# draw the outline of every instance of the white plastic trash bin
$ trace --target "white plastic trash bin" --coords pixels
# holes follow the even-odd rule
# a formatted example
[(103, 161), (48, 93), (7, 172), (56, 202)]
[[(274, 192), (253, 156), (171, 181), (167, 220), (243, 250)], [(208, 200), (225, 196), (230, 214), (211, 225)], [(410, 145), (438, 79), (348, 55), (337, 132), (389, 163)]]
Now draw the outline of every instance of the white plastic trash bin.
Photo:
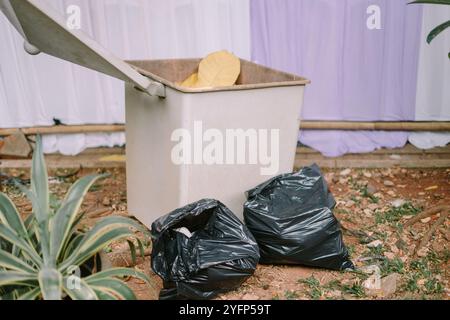
[(127, 188), (128, 210), (148, 227), (157, 218), (175, 209), (203, 198), (213, 198), (222, 202), (242, 219), (246, 191), (278, 174), (292, 171), (295, 158), (299, 125), (298, 117), (303, 101), (303, 94), (307, 79), (267, 68), (241, 59), (241, 74), (235, 86), (218, 88), (194, 89), (181, 87), (177, 84), (197, 70), (200, 59), (125, 61), (118, 59), (84, 34), (76, 30), (68, 30), (64, 22), (52, 8), (39, 0), (0, 0), (0, 7), (26, 40), (26, 50), (31, 53), (44, 52), (126, 81), (126, 120)]

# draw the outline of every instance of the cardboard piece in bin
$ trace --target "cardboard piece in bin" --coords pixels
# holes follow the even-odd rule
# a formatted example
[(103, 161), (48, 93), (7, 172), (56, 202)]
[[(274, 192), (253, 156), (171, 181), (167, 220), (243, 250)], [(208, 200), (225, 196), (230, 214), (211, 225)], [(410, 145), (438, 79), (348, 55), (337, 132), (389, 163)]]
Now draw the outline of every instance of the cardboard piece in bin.
[(184, 81), (182, 85), (200, 88), (205, 87), (217, 87), (232, 86), (236, 83), (241, 71), (240, 59), (226, 50), (215, 52), (210, 54), (200, 62), (198, 71), (191, 76), (185, 81)]

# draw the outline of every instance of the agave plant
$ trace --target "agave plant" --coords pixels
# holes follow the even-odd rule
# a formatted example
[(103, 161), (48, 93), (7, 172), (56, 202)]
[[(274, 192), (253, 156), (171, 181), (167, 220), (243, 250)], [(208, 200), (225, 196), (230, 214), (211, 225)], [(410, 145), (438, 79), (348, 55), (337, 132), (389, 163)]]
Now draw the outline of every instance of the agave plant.
[[(434, 28), (429, 34), (427, 38), (427, 43), (430, 44), (433, 40), (437, 36), (446, 29), (450, 27), (450, 20), (447, 21)], [(416, 1), (411, 2), (408, 4), (429, 4), (446, 5), (450, 5), (450, 0), (418, 0)], [(449, 60), (450, 58), (450, 51), (448, 54)]]
[(84, 234), (77, 231), (77, 226), (82, 216), (79, 212), (82, 201), (91, 186), (103, 176), (92, 175), (82, 178), (72, 185), (58, 210), (52, 210), (49, 205), (49, 193), (48, 180), (40, 137), (38, 137), (32, 161), (31, 182), (30, 190), (18, 184), (22, 192), (26, 194), (33, 206), (33, 212), (27, 219), (23, 220), (13, 202), (4, 194), (0, 192), (0, 294), (8, 293), (15, 299), (28, 300), (33, 299), (58, 300), (66, 298), (77, 300), (120, 299), (135, 299), (135, 295), (120, 278), (126, 276), (137, 277), (149, 283), (149, 279), (144, 273), (128, 268), (113, 268), (83, 277), (75, 272), (85, 263), (113, 241), (121, 239), (136, 238), (133, 229), (149, 234), (140, 224), (129, 218), (114, 216), (104, 218)]

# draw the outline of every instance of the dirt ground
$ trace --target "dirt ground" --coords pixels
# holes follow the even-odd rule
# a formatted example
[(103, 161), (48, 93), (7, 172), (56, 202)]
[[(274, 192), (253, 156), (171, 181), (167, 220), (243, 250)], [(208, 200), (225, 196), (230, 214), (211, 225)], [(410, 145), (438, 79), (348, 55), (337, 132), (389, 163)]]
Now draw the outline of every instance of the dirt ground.
[[(256, 273), (237, 290), (221, 295), (216, 299), (238, 299), (242, 300), (271, 299), (450, 299), (448, 263), (449, 257), (449, 218), (440, 224), (429, 241), (419, 251), (417, 247), (433, 224), (440, 218), (440, 213), (421, 220), (405, 228), (405, 223), (421, 212), (438, 205), (450, 205), (450, 169), (393, 169), (369, 169), (323, 170), (337, 202), (334, 212), (343, 227), (344, 241), (357, 268), (356, 272), (340, 272), (295, 266), (258, 266)], [(87, 195), (82, 208), (86, 215), (81, 223), (85, 229), (106, 215), (128, 215), (126, 200), (125, 173), (123, 169), (97, 170), (98, 174), (107, 172), (111, 175), (94, 186)], [(148, 247), (145, 259), (139, 258), (134, 267), (149, 274), (153, 282), (151, 286), (130, 278), (128, 283), (136, 293), (139, 299), (157, 299), (161, 283), (158, 277), (151, 271), (149, 254), (151, 247), (149, 239), (144, 239)], [(53, 170), (50, 174), (50, 187), (52, 192), (51, 205), (57, 205), (73, 181), (94, 170)], [(133, 266), (125, 243), (114, 243), (105, 250), (115, 266)], [(9, 181), (5, 178), (0, 185), (13, 200), (24, 215), (31, 212), (31, 205)], [(2, 175), (18, 177), (26, 183), (30, 173), (24, 170), (3, 170)], [(372, 288), (369, 281), (376, 280), (370, 271), (377, 267), (382, 277), (380, 289)]]

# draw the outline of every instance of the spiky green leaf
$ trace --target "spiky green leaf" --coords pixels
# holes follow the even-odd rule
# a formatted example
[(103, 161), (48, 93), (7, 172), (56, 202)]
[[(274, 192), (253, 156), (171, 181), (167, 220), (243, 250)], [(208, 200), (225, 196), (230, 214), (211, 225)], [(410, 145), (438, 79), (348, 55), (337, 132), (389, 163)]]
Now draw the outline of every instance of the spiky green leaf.
[(130, 251), (131, 257), (133, 265), (135, 265), (137, 260), (136, 257), (136, 247), (134, 243), (132, 241), (128, 240), (127, 241)]
[(18, 247), (22, 250), (23, 250), (23, 254), (30, 258), (39, 267), (42, 263), (41, 257), (36, 253), (35, 249), (22, 239), (12, 230), (5, 225), (0, 224), (0, 238), (2, 238)]
[(38, 277), (39, 281), (40, 288), (44, 299), (47, 300), (62, 300), (62, 283), (63, 279), (61, 274), (58, 270), (51, 268), (44, 267), (39, 273)]
[(29, 285), (25, 283), (31, 280), (37, 280), (37, 278), (36, 274), (32, 274), (20, 272), (8, 271), (0, 271), (0, 287), (4, 286), (17, 285)]
[(135, 221), (129, 218), (117, 216), (113, 216), (111, 217), (106, 217), (99, 222), (89, 231), (85, 235), (77, 247), (72, 254), (59, 268), (63, 271), (71, 265), (78, 265), (87, 260), (91, 255), (95, 254), (115, 240), (124, 239), (130, 236), (135, 236), (131, 229), (136, 229), (148, 235), (148, 231), (144, 227)]
[(48, 220), (47, 213), (41, 206), (41, 202), (35, 194), (34, 192), (29, 190), (20, 184), (15, 184), (27, 197), (32, 203), (33, 208), (33, 212), (36, 218), (37, 231), (36, 234), (42, 252), (44, 263), (47, 265), (51, 265), (49, 244), (50, 238), (48, 227)]
[(23, 222), (17, 209), (13, 202), (3, 193), (0, 193), (0, 222), (4, 223), (14, 230), (15, 230), (18, 235), (22, 237), (26, 238), (27, 232)]
[(448, 21), (443, 23), (432, 30), (429, 34), (427, 38), (427, 43), (430, 44), (433, 40), (436, 37), (442, 32), (446, 29), (450, 27), (450, 20)]
[(18, 258), (12, 254), (3, 250), (0, 250), (0, 267), (2, 267), (11, 270), (27, 273), (33, 273), (37, 271), (34, 269), (28, 264), (22, 260)]
[(145, 250), (144, 246), (142, 242), (139, 238), (136, 239), (137, 241), (140, 253), (141, 258), (145, 258)]
[(103, 219), (99, 222), (87, 233), (85, 237), (80, 244), (80, 250), (85, 249), (90, 246), (100, 238), (106, 233), (116, 228), (133, 228), (146, 234), (148, 234), (148, 230), (147, 230), (140, 224), (133, 220), (129, 218), (117, 216), (111, 216)]
[(112, 242), (116, 240), (124, 239), (131, 236), (134, 236), (134, 233), (127, 228), (118, 228), (116, 227), (105, 232), (99, 237), (101, 238), (96, 238), (94, 242), (89, 242), (89, 245), (84, 246), (80, 249), (81, 244), (74, 251), (70, 257), (61, 264), (60, 270), (64, 271), (71, 265), (79, 265), (83, 263), (107, 246)]
[(79, 244), (83, 238), (85, 234), (79, 233), (77, 234), (72, 235), (72, 238), (68, 243), (63, 252), (64, 252), (63, 260), (65, 260), (72, 254)]
[(150, 283), (150, 278), (145, 274), (139, 271), (133, 269), (127, 268), (111, 268), (113, 269), (108, 269), (94, 274), (85, 278), (85, 279), (88, 284), (92, 281), (98, 280), (106, 278), (117, 277), (125, 277), (129, 276), (137, 278), (142, 280), (148, 283)]
[(97, 296), (99, 300), (118, 300), (118, 298), (112, 294), (109, 293), (105, 291), (97, 289), (94, 289), (94, 291)]
[(431, 4), (446, 5), (450, 5), (450, 0), (418, 0), (407, 3), (409, 4)]
[(17, 297), (17, 300), (35, 300), (40, 296), (41, 292), (40, 287), (37, 287), (33, 289), (28, 291), (28, 292), (22, 294)]
[(44, 155), (42, 149), (42, 140), (39, 134), (36, 138), (36, 143), (32, 161), (31, 178), (31, 189), (34, 195), (36, 195), (40, 210), (36, 210), (36, 217), (39, 223), (49, 220), (49, 195), (48, 178), (47, 169), (45, 163)]
[(56, 262), (69, 239), (73, 224), (76, 219), (78, 212), (84, 197), (90, 188), (101, 176), (95, 175), (87, 176), (77, 181), (70, 189), (60, 208), (52, 219), (51, 224), (51, 228), (50, 251), (52, 260)]
[(126, 300), (136, 300), (136, 297), (133, 291), (123, 282), (119, 280), (112, 278), (104, 278), (106, 279), (101, 279), (93, 281), (90, 281), (90, 286), (95, 290), (102, 291), (117, 296), (121, 299)]

